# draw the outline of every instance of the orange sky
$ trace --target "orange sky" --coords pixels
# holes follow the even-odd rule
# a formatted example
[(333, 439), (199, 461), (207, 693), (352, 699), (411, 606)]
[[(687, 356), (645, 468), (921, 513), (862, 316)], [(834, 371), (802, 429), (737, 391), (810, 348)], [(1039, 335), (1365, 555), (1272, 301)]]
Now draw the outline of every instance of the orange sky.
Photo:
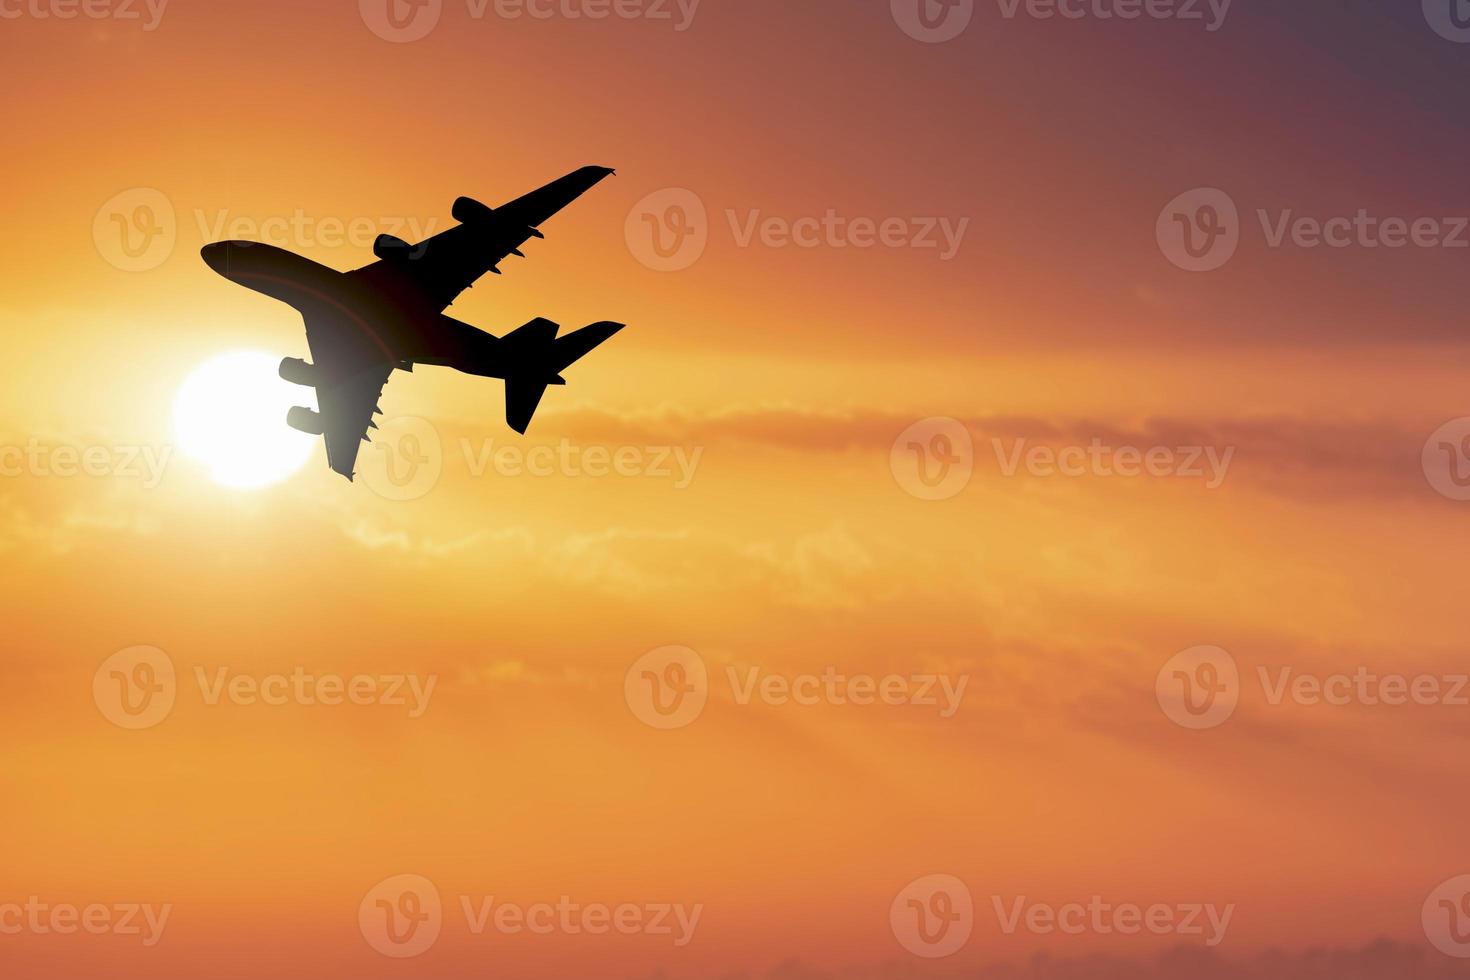
[[(50, 454), (0, 474), (0, 601), (11, 636), (0, 664), (0, 976), (905, 977), (1002, 976), (1044, 954), (1062, 977), (1196, 977), (1247, 961), (1272, 980), (1326, 956), (1338, 976), (1459, 976), (1437, 916), (1470, 864), (1462, 839), (1464, 706), (1448, 694), (1466, 668), (1459, 552), (1467, 527), (1439, 446), (1463, 453), (1466, 409), (1460, 256), (1454, 248), (1272, 247), (1258, 215), (1434, 217), (1444, 229), (1470, 210), (1462, 185), (1464, 48), (1434, 34), (1416, 5), (1236, 2), (1220, 31), (1185, 21), (1040, 19), (979, 2), (963, 35), (936, 45), (908, 36), (888, 3), (642, 3), (635, 17), (570, 17), (594, 0), (557, 0), (544, 20), (446, 0), (427, 37), (396, 44), (373, 33), (374, 3), (219, 5), (170, 0), (158, 20), (55, 15), (51, 2), (3, 7), (8, 175), (0, 309), (15, 368), (0, 395), (1, 470), (32, 446)], [(630, 326), (552, 390), (526, 441), (504, 427), (501, 384), (429, 368), (395, 377), (384, 396), (386, 447), (414, 433), (433, 473), (405, 489), (377, 474), (346, 485), (318, 455), (290, 481), (255, 493), (226, 490), (171, 448), (173, 396), (193, 366), (224, 350), (305, 353), (299, 315), (220, 279), (197, 258), (206, 241), (259, 235), (342, 270), (367, 263), (378, 230), (443, 230), (461, 193), (497, 204), (586, 163), (618, 169), (449, 312), (499, 334), (541, 315), (572, 327), (610, 318)], [(1223, 936), (1001, 928), (1016, 900), (1058, 909), (1098, 898), (1111, 905), (1231, 908)], [(465, 913), (491, 898), (514, 906), (699, 907), (692, 934), (484, 931)], [(1155, 235), (1161, 207), (1199, 187), (1225, 189), (1239, 210), (1239, 251), (1216, 272), (1182, 272)], [(296, 676), (434, 679), (423, 707), (210, 696), (218, 677)], [(748, 677), (819, 677), (964, 684), (955, 706), (741, 698)], [(443, 901), (438, 938), (418, 955), (395, 959), (374, 949), (375, 887), (402, 874), (427, 878)], [(1203, 645), (1227, 650), (1239, 678), (1229, 719), (1198, 731), (1155, 686), (1177, 684), (1170, 658)], [(937, 874), (962, 881), (975, 907), (972, 936), (943, 959), (914, 954), (905, 902)], [(154, 647), (177, 671), (173, 707), (138, 731), (116, 724), (109, 657)], [(169, 906), (161, 936), (55, 934), (6, 916), (33, 898), (50, 906)], [(1366, 673), (1438, 680), (1440, 702), (1386, 706), (1353, 689), (1343, 705), (1270, 695), (1285, 669), (1312, 679)], [(638, 696), (672, 647), (692, 649), (707, 678), (699, 717), (666, 731)], [(707, 247), (686, 269), (655, 270), (640, 214), (678, 200), (694, 197)], [(938, 248), (849, 242), (854, 219), (937, 235)], [(115, 233), (146, 201), (162, 224), (154, 251), (130, 258)], [(107, 475), (62, 475), (56, 447), (102, 448)], [(807, 247), (780, 243), (780, 227), (831, 214), (845, 222)], [(1117, 475), (1118, 451), (1164, 450), (1165, 473)], [(946, 444), (963, 470), (936, 491), (924, 484), (911, 443), (932, 475)], [(1111, 454), (1073, 477), (1045, 464), (1096, 445)]]

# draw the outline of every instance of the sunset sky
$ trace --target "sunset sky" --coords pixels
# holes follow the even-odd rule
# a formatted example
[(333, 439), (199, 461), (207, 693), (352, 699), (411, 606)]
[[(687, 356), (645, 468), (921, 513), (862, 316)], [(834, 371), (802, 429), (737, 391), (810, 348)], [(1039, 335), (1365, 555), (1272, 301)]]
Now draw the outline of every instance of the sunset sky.
[[(1470, 347), (1463, 341), (1470, 242), (1470, 37), (1439, 0), (1177, 0), (1130, 19), (1131, 0), (1020, 0), (468, 0), (283, 2), (0, 0), (7, 225), (0, 239), (0, 312), (11, 364), (0, 393), (0, 601), (8, 629), (0, 675), (0, 976), (564, 978), (1362, 978), (1464, 976), (1470, 943), (1470, 850), (1464, 830), (1470, 701), (1461, 548), (1470, 545)], [(177, 447), (175, 400), (192, 370), (226, 351), (306, 356), (300, 314), (216, 276), (198, 249), (226, 237), (267, 241), (343, 271), (368, 264), (379, 231), (416, 241), (449, 227), (456, 196), (498, 205), (585, 164), (617, 169), (447, 312), (500, 336), (541, 315), (572, 329), (608, 319), (629, 325), (552, 388), (527, 438), (506, 428), (502, 383), (423, 366), (386, 387), (382, 433), (352, 484), (328, 470), (324, 451), (271, 487), (232, 490)], [(641, 916), (629, 929), (497, 927), (493, 911), (566, 902)], [(359, 677), (388, 703), (324, 705), (320, 680)], [(36, 906), (105, 909), (111, 927), (65, 933)], [(1165, 909), (1177, 928), (1123, 931), (1116, 906)], [(128, 905), (168, 911), (154, 937), (117, 926)], [(1035, 924), (1089, 902), (1110, 907), (1070, 931)], [(146, 718), (127, 711), (133, 682), (167, 689)], [(420, 950), (394, 925), (417, 908)]]

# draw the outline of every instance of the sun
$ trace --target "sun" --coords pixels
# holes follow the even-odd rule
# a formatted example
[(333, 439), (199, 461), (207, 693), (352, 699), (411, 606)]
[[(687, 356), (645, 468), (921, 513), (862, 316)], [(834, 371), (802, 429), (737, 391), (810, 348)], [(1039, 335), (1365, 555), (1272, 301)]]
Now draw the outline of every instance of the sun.
[(282, 482), (303, 467), (318, 448), (319, 438), (294, 430), (285, 423), (288, 409), (299, 404), (315, 408), (314, 393), (278, 378), (279, 357), (260, 351), (232, 351), (213, 357), (196, 367), (183, 382), (174, 400), (173, 415), (178, 447), (186, 456), (208, 466), (213, 481), (235, 489), (258, 489)]

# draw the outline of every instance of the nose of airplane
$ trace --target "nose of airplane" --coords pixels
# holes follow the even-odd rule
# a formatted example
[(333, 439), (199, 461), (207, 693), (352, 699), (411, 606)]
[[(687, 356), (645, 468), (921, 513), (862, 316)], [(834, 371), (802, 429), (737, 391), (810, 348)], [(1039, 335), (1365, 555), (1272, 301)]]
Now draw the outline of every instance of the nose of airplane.
[(216, 272), (228, 279), (236, 280), (242, 275), (246, 275), (266, 257), (262, 254), (270, 251), (267, 247), (244, 241), (226, 241), (206, 245), (201, 250), (201, 255), (206, 264)]
[(230, 243), (226, 242), (205, 245), (201, 250), (201, 256), (205, 263), (214, 271), (227, 277), (229, 260)]

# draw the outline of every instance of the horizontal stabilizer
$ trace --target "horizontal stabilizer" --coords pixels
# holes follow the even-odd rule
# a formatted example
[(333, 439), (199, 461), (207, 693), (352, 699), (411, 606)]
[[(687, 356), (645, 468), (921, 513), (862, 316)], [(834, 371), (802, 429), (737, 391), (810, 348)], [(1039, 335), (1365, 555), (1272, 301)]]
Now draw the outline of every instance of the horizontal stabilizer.
[(579, 360), (623, 329), (624, 325), (619, 323), (605, 322), (589, 326), (557, 340), (555, 346), (554, 371), (559, 374), (563, 370)]
[(607, 322), (595, 324), (558, 339), (556, 335), (559, 328), (554, 322), (542, 318), (532, 321), (503, 339), (510, 347), (516, 365), (507, 371), (506, 390), (507, 422), (514, 431), (525, 434), (548, 386), (566, 384), (560, 373), (610, 338), (623, 328), (623, 324)]
[(514, 377), (506, 380), (507, 423), (516, 433), (525, 434), (547, 388), (547, 382)]

